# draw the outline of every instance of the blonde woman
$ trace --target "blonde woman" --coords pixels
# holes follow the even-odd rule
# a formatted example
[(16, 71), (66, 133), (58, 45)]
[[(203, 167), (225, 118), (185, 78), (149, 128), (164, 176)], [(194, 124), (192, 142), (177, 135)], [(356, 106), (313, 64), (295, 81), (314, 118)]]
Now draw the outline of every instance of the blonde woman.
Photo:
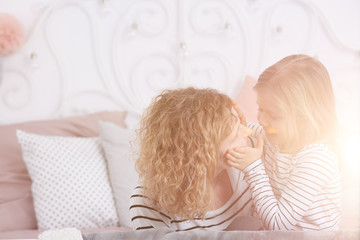
[(249, 183), (256, 209), (263, 222), (265, 228), (270, 230), (338, 230), (341, 217), (341, 196), (340, 179), (338, 166), (336, 141), (337, 121), (334, 96), (329, 74), (323, 64), (311, 57), (304, 55), (291, 55), (281, 60), (268, 68), (261, 74), (255, 87), (257, 93), (258, 113), (258, 120), (260, 124), (248, 124), (259, 137), (263, 135), (264, 141), (260, 137), (256, 148), (240, 147), (230, 150), (227, 156), (229, 165), (244, 171), (246, 179)]
[(134, 229), (138, 230), (165, 227), (178, 231), (184, 231), (196, 229), (224, 230), (231, 224), (236, 217), (250, 215), (252, 204), (250, 191), (242, 173), (234, 168), (230, 168), (226, 165), (224, 156), (227, 149), (238, 145), (243, 146), (248, 144), (248, 136), (251, 131), (245, 125), (241, 124), (229, 97), (210, 89), (203, 89), (185, 88), (187, 89), (169, 90), (164, 92), (155, 98), (142, 117), (141, 126), (138, 132), (140, 150), (136, 165), (141, 181), (131, 198), (130, 214)]

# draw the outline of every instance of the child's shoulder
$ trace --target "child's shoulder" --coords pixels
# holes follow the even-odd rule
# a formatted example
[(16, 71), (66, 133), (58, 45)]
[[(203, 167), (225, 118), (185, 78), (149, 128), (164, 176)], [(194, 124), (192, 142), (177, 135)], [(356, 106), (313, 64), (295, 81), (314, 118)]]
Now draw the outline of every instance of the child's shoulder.
[(329, 145), (322, 143), (313, 143), (315, 144), (311, 144), (307, 145), (300, 150), (298, 154), (298, 155), (308, 153), (316, 152), (321, 153), (325, 153), (331, 155), (333, 155), (334, 154)]
[(327, 162), (331, 162), (335, 163), (337, 160), (336, 156), (332, 150), (328, 145), (321, 143), (317, 143), (313, 144), (310, 144), (301, 149), (298, 153), (297, 153), (295, 158), (299, 160), (303, 159), (304, 160), (311, 159), (318, 160), (322, 160)]

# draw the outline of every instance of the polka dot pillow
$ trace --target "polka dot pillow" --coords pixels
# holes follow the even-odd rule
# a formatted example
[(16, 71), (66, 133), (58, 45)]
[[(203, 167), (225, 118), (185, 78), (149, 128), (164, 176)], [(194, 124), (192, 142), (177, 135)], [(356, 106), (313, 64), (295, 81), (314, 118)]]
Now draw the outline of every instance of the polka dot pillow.
[(17, 130), (17, 136), (22, 150), (23, 158), (25, 162), (30, 176), (32, 180), (32, 189), (35, 211), (39, 230), (73, 227), (79, 229), (90, 228), (117, 226), (118, 221), (114, 199), (108, 177), (106, 165), (99, 138), (62, 137), (58, 136), (44, 136), (28, 133), (23, 131)]

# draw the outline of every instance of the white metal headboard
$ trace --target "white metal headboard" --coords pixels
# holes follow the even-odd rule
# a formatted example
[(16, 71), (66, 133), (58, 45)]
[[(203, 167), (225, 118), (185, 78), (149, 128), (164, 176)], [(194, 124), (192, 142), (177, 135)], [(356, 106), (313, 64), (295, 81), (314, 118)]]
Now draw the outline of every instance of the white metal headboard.
[[(13, 55), (2, 58), (3, 71), (0, 86), (0, 124), (39, 119), (47, 119), (90, 112), (115, 109), (128, 111), (136, 116), (140, 114), (154, 96), (164, 89), (190, 86), (215, 88), (234, 97), (239, 91), (245, 76), (250, 75), (257, 77), (263, 69), (288, 54), (303, 53), (318, 57), (328, 68), (339, 96), (338, 104), (346, 106), (349, 102), (360, 102), (357, 93), (360, 76), (360, 46), (349, 47), (341, 41), (320, 9), (312, 1), (298, 0), (250, 0), (246, 1), (230, 0), (178, 0), (174, 1), (158, 0), (46, 0), (17, 0), (0, 2), (0, 9), (13, 14), (24, 24), (27, 36), (26, 44)], [(354, 114), (346, 109), (342, 109), (343, 114)]]

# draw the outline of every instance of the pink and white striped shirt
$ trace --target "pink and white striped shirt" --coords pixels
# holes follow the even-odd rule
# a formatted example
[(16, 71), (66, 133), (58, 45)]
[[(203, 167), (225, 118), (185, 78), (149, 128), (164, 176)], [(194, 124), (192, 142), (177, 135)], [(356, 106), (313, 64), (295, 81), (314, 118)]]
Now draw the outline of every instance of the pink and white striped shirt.
[[(305, 147), (298, 153), (294, 155), (281, 153), (264, 138), (265, 140), (263, 158), (256, 161), (249, 166), (244, 170), (245, 178), (249, 184), (256, 210), (263, 222), (265, 228), (275, 230), (334, 230), (338, 229), (341, 216), (341, 189), (337, 158), (327, 145), (323, 144), (312, 144)], [(257, 124), (248, 124), (257, 134), (264, 134), (261, 126)]]

